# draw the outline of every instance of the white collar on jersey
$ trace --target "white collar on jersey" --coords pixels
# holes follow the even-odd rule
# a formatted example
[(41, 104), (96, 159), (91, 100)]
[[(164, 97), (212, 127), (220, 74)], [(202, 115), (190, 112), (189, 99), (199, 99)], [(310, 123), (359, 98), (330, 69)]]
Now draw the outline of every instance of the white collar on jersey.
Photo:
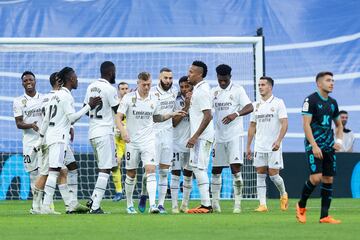
[(39, 94), (37, 91), (36, 94), (35, 93), (34, 97), (32, 97), (26, 94), (26, 92), (24, 93), (24, 97), (27, 99), (31, 98), (29, 99), (39, 98)]
[(100, 78), (97, 80), (111, 85), (109, 81), (105, 79), (101, 78)]
[(70, 94), (72, 93), (69, 91), (70, 90), (65, 87), (61, 87), (60, 91), (61, 90), (63, 90)]
[(167, 91), (166, 91), (160, 86), (160, 82), (157, 86), (156, 84), (156, 88), (160, 95), (161, 94), (162, 95), (166, 93), (173, 93), (173, 87), (172, 87)]
[(203, 80), (201, 81), (194, 86), (194, 89), (196, 89), (200, 87), (200, 86), (206, 82), (207, 81)]
[(148, 96), (144, 99), (143, 100), (139, 93), (138, 90), (138, 88), (135, 92), (136, 99), (142, 100), (144, 101), (147, 100), (151, 99), (151, 92), (149, 92)]
[(274, 95), (271, 95), (265, 102), (261, 97), (260, 99), (260, 103), (263, 103), (261, 104), (265, 103), (269, 103), (274, 99)]
[(218, 87), (220, 91), (230, 91), (233, 85), (232, 80), (229, 85), (224, 89), (219, 86)]

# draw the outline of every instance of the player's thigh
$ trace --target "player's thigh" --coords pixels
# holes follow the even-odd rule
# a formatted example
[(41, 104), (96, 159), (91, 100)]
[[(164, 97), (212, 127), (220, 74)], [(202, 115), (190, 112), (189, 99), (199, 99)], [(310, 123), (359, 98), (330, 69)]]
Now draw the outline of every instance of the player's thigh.
[(306, 157), (308, 164), (310, 172), (310, 175), (321, 173), (323, 172), (322, 160), (315, 157), (312, 151), (310, 150), (311, 151), (306, 151)]
[(41, 158), (39, 158), (39, 171), (40, 175), (47, 176), (49, 171), (49, 147), (47, 145), (43, 145), (41, 149)]
[(193, 148), (190, 149), (190, 166), (195, 167), (199, 169), (206, 169), (208, 168), (211, 151), (212, 143), (209, 141), (201, 139), (199, 139)]
[(215, 167), (222, 167), (229, 166), (229, 159), (227, 155), (226, 148), (226, 143), (216, 143), (214, 146), (213, 153), (212, 166)]
[(99, 169), (110, 169), (117, 165), (116, 159), (115, 156), (115, 151), (114, 136), (112, 135), (107, 135), (103, 136), (91, 139), (92, 144), (94, 149), (94, 152), (96, 152), (96, 155)]
[(323, 152), (322, 169), (323, 169), (322, 174), (323, 176), (328, 177), (332, 177), (336, 175), (336, 157), (335, 152), (331, 151), (332, 152)]
[(255, 168), (267, 167), (268, 165), (268, 158), (269, 154), (266, 152), (255, 152), (254, 155), (254, 159), (253, 166), (257, 167)]
[(244, 154), (243, 147), (244, 146), (243, 142), (243, 138), (239, 137), (237, 137), (226, 143), (227, 147), (226, 152), (229, 160), (229, 164), (238, 164), (242, 165), (244, 164), (244, 160), (243, 158)]
[(65, 156), (64, 161), (64, 165), (67, 166), (72, 163), (76, 161), (74, 155), (73, 151), (70, 145), (68, 144), (67, 144)]
[(185, 170), (183, 169), (190, 171), (192, 171), (192, 167), (190, 165), (190, 161), (189, 163), (190, 157), (190, 152), (182, 152), (180, 155), (180, 161), (182, 170)]
[(172, 161), (173, 155), (173, 150), (172, 143), (164, 143), (162, 146), (161, 150), (160, 159), (159, 163), (161, 164), (170, 166)]
[(141, 155), (140, 155), (142, 163), (144, 167), (147, 166), (157, 166), (159, 162), (155, 161), (155, 156), (154, 151), (155, 143), (151, 142), (153, 143), (149, 143), (141, 147)]
[(30, 172), (38, 168), (39, 166), (39, 152), (32, 151), (33, 145), (32, 147), (32, 144), (25, 145), (24, 143), (23, 150), (23, 161), (25, 169), (28, 172)]
[(268, 153), (268, 167), (272, 169), (276, 169), (280, 170), (284, 168), (283, 159), (282, 151), (280, 150), (276, 151), (275, 151)]
[(140, 160), (141, 153), (139, 148), (136, 147), (131, 144), (127, 144), (126, 146), (125, 157), (125, 169), (130, 169), (128, 170), (136, 169), (138, 168)]
[(66, 144), (64, 143), (54, 143), (49, 146), (49, 167), (52, 168), (60, 168), (63, 166), (65, 155)]

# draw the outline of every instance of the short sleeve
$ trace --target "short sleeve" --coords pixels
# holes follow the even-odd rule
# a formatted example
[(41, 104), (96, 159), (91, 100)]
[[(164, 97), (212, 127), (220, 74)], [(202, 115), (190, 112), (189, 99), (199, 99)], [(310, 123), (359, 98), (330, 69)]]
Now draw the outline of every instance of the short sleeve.
[(111, 87), (107, 93), (107, 96), (106, 96), (110, 106), (113, 107), (119, 105), (119, 100), (116, 89), (113, 87)]
[[(117, 110), (118, 113), (126, 114), (127, 110), (128, 110), (130, 98), (130, 94), (126, 94), (121, 100), (119, 106)], [(133, 96), (133, 98), (136, 98), (136, 96)]]
[(279, 119), (288, 118), (286, 107), (283, 100), (281, 99), (280, 98), (278, 109), (278, 115)]
[(311, 115), (315, 114), (316, 108), (314, 107), (315, 105), (313, 101), (312, 102), (311, 98), (307, 97), (304, 101), (303, 103), (302, 110), (302, 115), (306, 115), (313, 116)]
[(201, 111), (207, 110), (211, 110), (213, 105), (212, 100), (212, 96), (211, 98), (210, 92), (202, 91), (198, 93), (200, 94), (199, 95), (198, 99), (200, 99), (199, 103), (198, 104)]
[(238, 103), (243, 107), (247, 105), (251, 102), (245, 90), (241, 85), (238, 91), (238, 101), (239, 101)]
[(23, 109), (22, 105), (19, 100), (15, 99), (13, 103), (13, 111), (14, 117), (16, 117), (23, 116)]

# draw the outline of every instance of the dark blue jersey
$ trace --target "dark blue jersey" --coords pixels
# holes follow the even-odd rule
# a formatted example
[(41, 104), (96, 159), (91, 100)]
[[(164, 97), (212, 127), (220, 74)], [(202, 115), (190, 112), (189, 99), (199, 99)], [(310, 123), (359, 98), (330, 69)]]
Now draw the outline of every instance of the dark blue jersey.
[[(315, 141), (320, 148), (321, 149), (326, 152), (333, 150), (334, 140), (334, 134), (332, 128), (332, 120), (339, 118), (339, 112), (338, 105), (335, 99), (329, 97), (326, 99), (321, 96), (317, 91), (307, 97), (304, 101), (302, 109), (302, 115), (308, 115), (312, 116), (311, 124), (310, 124)], [(308, 140), (305, 137), (305, 147), (306, 151), (311, 150), (312, 146), (310, 145)]]

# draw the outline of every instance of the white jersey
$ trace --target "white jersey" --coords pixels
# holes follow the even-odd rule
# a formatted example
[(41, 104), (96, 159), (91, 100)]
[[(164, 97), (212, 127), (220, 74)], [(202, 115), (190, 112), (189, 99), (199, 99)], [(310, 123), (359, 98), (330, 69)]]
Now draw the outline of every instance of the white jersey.
[(275, 142), (279, 135), (281, 127), (280, 119), (287, 118), (287, 113), (285, 105), (282, 99), (272, 96), (266, 101), (261, 100), (253, 103), (254, 107), (254, 111), (251, 115), (250, 121), (256, 123), (256, 130), (254, 152), (272, 152), (272, 144)]
[(135, 91), (125, 95), (120, 102), (120, 105), (118, 109), (118, 112), (126, 115), (127, 123), (126, 127), (129, 135), (130, 140), (130, 144), (134, 146), (139, 146), (149, 144), (149, 142), (154, 142), (155, 138), (153, 116), (159, 114), (159, 108), (157, 99), (155, 95), (151, 94), (145, 99), (142, 99), (137, 91)]
[(68, 89), (63, 87), (61, 90), (55, 92), (51, 98), (46, 110), (49, 115), (49, 125), (45, 134), (46, 142), (48, 146), (55, 143), (64, 143), (68, 145), (70, 137), (69, 131), (70, 132), (71, 123), (67, 116), (70, 114), (75, 113), (74, 100), (71, 93)]
[[(178, 124), (173, 130), (173, 138), (174, 152), (189, 152), (189, 148), (186, 147), (187, 141), (189, 140), (190, 136), (190, 128), (189, 115), (187, 114)], [(185, 101), (184, 97), (181, 95), (176, 98), (175, 106), (175, 110), (182, 110), (182, 109), (185, 105)]]
[[(155, 95), (158, 99), (159, 105), (159, 114), (163, 115), (165, 114), (169, 114), (173, 112), (174, 112), (175, 105), (175, 101), (177, 94), (177, 89), (173, 87), (168, 90), (169, 91), (165, 91), (158, 85), (151, 88), (151, 93)], [(164, 130), (172, 129), (172, 119), (168, 119), (167, 121), (154, 123), (154, 129), (156, 133), (161, 131)]]
[(235, 138), (239, 137), (243, 131), (243, 117), (238, 117), (230, 123), (226, 125), (222, 123), (223, 118), (231, 114), (241, 110), (245, 106), (251, 102), (245, 91), (243, 87), (235, 84), (231, 82), (227, 88), (223, 89), (218, 86), (212, 89), (213, 102), (213, 106), (215, 111), (214, 115), (215, 125), (215, 141), (221, 143), (228, 142)]
[(90, 97), (95, 97), (100, 96), (102, 100), (102, 104), (98, 106), (89, 112), (89, 118), (90, 116), (89, 125), (89, 139), (114, 134), (114, 113), (112, 107), (119, 105), (119, 99), (117, 94), (117, 90), (106, 80), (101, 78), (96, 81), (90, 84), (87, 89), (86, 94), (84, 101), (85, 104), (89, 102)]
[[(191, 99), (189, 113), (190, 119), (190, 123), (191, 135), (193, 135), (198, 129), (203, 119), (204, 115), (202, 111), (205, 110), (212, 110), (212, 98), (209, 84), (204, 80), (194, 86), (193, 93)], [(200, 136), (199, 139), (207, 140), (208, 141), (213, 142), (214, 138), (214, 132), (213, 121), (211, 120), (207, 127)]]
[[(15, 117), (23, 116), (24, 123), (29, 124), (36, 122), (37, 126), (41, 128), (42, 118), (42, 109), (43, 95), (37, 92), (34, 97), (29, 97), (26, 93), (19, 97), (15, 98), (13, 105), (14, 118)], [(31, 128), (29, 129), (23, 129), (23, 144), (28, 145), (33, 143), (39, 138), (39, 134)]]

